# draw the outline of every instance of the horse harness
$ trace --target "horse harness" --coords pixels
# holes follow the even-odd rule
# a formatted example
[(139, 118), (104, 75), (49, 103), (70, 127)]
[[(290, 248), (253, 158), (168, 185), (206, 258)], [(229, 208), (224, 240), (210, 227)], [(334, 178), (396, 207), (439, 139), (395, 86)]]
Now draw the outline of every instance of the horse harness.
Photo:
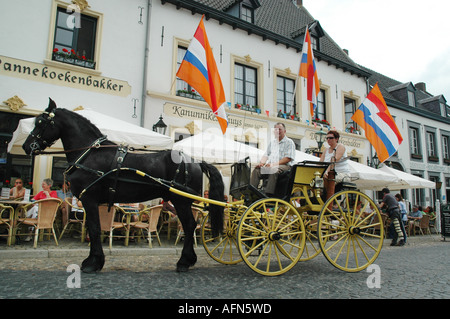
[[(108, 206), (110, 208), (114, 201), (114, 197), (116, 193), (117, 184), (118, 180), (141, 184), (148, 184), (147, 182), (121, 178), (119, 173), (124, 170), (132, 171), (141, 176), (145, 177), (162, 186), (168, 188), (175, 186), (185, 189), (185, 191), (195, 194), (198, 193), (187, 186), (190, 178), (186, 163), (184, 154), (180, 151), (180, 156), (181, 160), (174, 176), (171, 182), (158, 178), (153, 177), (143, 172), (136, 169), (126, 167), (122, 167), (125, 158), (129, 152), (137, 150), (127, 145), (102, 145), (103, 142), (107, 140), (107, 136), (103, 135), (94, 141), (90, 146), (77, 149), (60, 151), (46, 152), (41, 150), (38, 142), (33, 142), (30, 146), (33, 154), (37, 155), (42, 154), (64, 154), (76, 151), (84, 151), (74, 163), (69, 163), (69, 167), (63, 173), (65, 179), (77, 169), (82, 169), (98, 176), (96, 180), (89, 185), (79, 194), (79, 200), (88, 189), (104, 178), (114, 173), (112, 187), (109, 187)], [(106, 173), (102, 171), (93, 169), (82, 164), (83, 160), (85, 159), (92, 149), (106, 148), (109, 147), (118, 147), (111, 164), (111, 169)], [(43, 133), (49, 125), (54, 126), (54, 120), (55, 114), (52, 112), (44, 112), (49, 116), (38, 122), (41, 123), (44, 121), (44, 125), (38, 129), (35, 127), (30, 135), (47, 147), (51, 146), (55, 142), (49, 143), (41, 137)], [(185, 181), (182, 185), (176, 181), (183, 172), (185, 175), (180, 177)], [(183, 163), (184, 165), (184, 171), (180, 170)]]
[[(187, 186), (190, 179), (190, 175), (188, 171), (184, 154), (180, 151), (179, 155), (181, 159), (180, 163), (179, 163), (172, 181), (167, 181), (153, 177), (143, 172), (133, 168), (123, 167), (123, 162), (130, 151), (134, 151), (135, 149), (126, 145), (101, 145), (107, 138), (106, 136), (102, 136), (95, 141), (88, 147), (86, 149), (75, 162), (69, 163), (69, 167), (63, 172), (64, 176), (70, 175), (78, 168), (99, 176), (96, 180), (87, 186), (79, 195), (79, 200), (86, 192), (86, 191), (96, 184), (105, 177), (112, 177), (112, 183), (108, 190), (108, 210), (113, 205), (118, 181), (123, 181), (146, 185), (149, 183), (147, 182), (124, 178), (120, 176), (120, 172), (125, 171), (131, 171), (156, 183), (167, 188), (174, 186), (183, 188), (187, 191), (196, 194), (194, 190)], [(110, 166), (112, 168), (107, 172), (96, 170), (82, 164), (82, 162), (93, 148), (97, 149), (104, 147), (118, 147)], [(184, 180), (183, 185), (176, 181), (180, 179)], [(182, 166), (184, 163), (184, 170), (182, 170)]]

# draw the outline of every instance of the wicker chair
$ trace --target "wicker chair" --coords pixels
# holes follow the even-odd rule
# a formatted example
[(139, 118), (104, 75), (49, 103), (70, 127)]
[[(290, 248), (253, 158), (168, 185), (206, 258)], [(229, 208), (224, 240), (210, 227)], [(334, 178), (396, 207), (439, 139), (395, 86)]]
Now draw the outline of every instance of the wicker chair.
[[(81, 240), (82, 244), (85, 240), (86, 232), (86, 213), (83, 207), (74, 207), (72, 204), (72, 197), (66, 197), (63, 203), (64, 206), (65, 204), (66, 211), (68, 215), (67, 221), (60, 235), (59, 239), (60, 241), (64, 233), (67, 229), (70, 224), (70, 228), (68, 230), (72, 229), (73, 225), (78, 224), (81, 226)], [(72, 208), (79, 209), (81, 209), (83, 213), (83, 217), (81, 218), (75, 213), (72, 219), (70, 213), (72, 209)]]
[(26, 210), (31, 209), (34, 205), (38, 205), (38, 213), (37, 218), (32, 218), (20, 217), (16, 218), (16, 224), (14, 234), (21, 236), (26, 235), (30, 235), (33, 233), (25, 233), (17, 234), (17, 229), (24, 225), (31, 226), (35, 228), (34, 233), (34, 248), (37, 248), (37, 244), (40, 230), (50, 229), (53, 235), (56, 245), (58, 245), (56, 234), (54, 228), (54, 223), (57, 211), (62, 201), (58, 198), (48, 198), (46, 199), (42, 199), (21, 207), (20, 209), (23, 213), (23, 216), (26, 216)]
[(153, 237), (156, 237), (160, 246), (161, 246), (161, 242), (159, 236), (158, 227), (158, 223), (161, 212), (163, 205), (156, 205), (156, 206), (144, 208), (143, 210), (139, 211), (139, 218), (137, 222), (131, 222), (130, 226), (135, 229), (141, 234), (136, 237), (144, 237), (144, 230), (148, 231), (147, 232), (147, 237), (150, 249), (152, 246), (152, 233), (155, 233)]
[(128, 226), (125, 221), (127, 212), (122, 211), (124, 214), (120, 222), (114, 220), (116, 216), (118, 210), (122, 210), (116, 206), (112, 206), (110, 212), (107, 205), (99, 205), (99, 212), (101, 231), (108, 233), (109, 243), (109, 248), (112, 249), (112, 244), (113, 238), (123, 238), (128, 239), (128, 230), (126, 235), (118, 234), (114, 235), (114, 231), (122, 229), (129, 230)]
[(0, 226), (6, 226), (6, 227), (8, 231), (7, 235), (1, 234), (0, 235), (1, 236), (7, 236), (7, 245), (10, 246), (11, 244), (13, 230), (14, 220), (14, 208), (8, 205), (6, 205), (0, 204)]
[[(197, 232), (201, 227), (201, 223), (203, 216), (203, 211), (200, 209), (196, 207), (192, 206), (192, 213), (197, 224), (197, 225), (194, 231), (194, 237), (195, 247), (197, 247)], [(184, 235), (184, 233), (181, 222), (179, 220), (178, 225), (178, 232), (177, 237), (175, 243), (176, 246), (178, 242)]]
[(424, 229), (426, 234), (427, 233), (431, 235), (430, 226), (430, 216), (424, 214), (422, 218), (414, 223), (414, 234), (416, 229), (418, 228), (421, 234), (424, 235), (424, 231), (423, 231)]

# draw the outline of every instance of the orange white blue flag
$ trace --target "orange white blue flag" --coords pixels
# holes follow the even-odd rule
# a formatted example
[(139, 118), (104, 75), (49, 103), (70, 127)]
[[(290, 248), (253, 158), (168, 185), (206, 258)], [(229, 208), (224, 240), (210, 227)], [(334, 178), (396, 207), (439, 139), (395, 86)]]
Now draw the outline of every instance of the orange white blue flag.
[(211, 108), (219, 123), (223, 134), (225, 134), (228, 124), (225, 108), (227, 104), (222, 83), (216, 64), (207, 36), (202, 17), (197, 29), (176, 75), (195, 89), (204, 99)]
[(387, 107), (386, 103), (378, 86), (376, 83), (373, 88), (369, 93), (366, 98), (356, 111), (351, 119), (364, 129), (366, 137), (377, 152), (379, 160), (382, 163), (394, 154), (398, 149), (403, 140), (396, 124)]
[(306, 28), (305, 38), (303, 45), (301, 60), (299, 75), (305, 78), (307, 83), (307, 99), (310, 103), (310, 110), (311, 116), (314, 116), (314, 113), (317, 106), (317, 98), (320, 91), (320, 87), (316, 65), (314, 58), (311, 39), (310, 34), (308, 28)]

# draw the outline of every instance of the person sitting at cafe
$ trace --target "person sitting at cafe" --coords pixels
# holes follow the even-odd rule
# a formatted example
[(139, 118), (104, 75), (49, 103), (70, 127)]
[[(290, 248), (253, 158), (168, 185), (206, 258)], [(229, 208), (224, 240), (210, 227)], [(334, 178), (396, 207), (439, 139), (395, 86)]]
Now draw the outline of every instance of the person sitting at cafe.
[[(45, 178), (47, 179), (44, 179), (41, 185), (43, 190), (34, 196), (32, 200), (36, 201), (39, 200), (50, 198), (59, 198), (57, 197), (57, 193), (56, 191), (52, 191), (51, 188), (53, 184), (53, 180), (49, 178)], [(29, 218), (37, 218), (38, 214), (38, 205), (34, 205), (33, 207), (29, 209), (26, 213), (26, 217)], [(24, 240), (25, 241), (29, 241), (31, 240), (31, 236), (27, 236)], [(30, 227), (28, 231), (33, 232), (34, 228), (35, 227)]]
[(10, 199), (19, 199), (24, 197), (25, 193), (25, 189), (23, 181), (21, 178), (16, 178), (15, 182), (15, 186), (10, 190)]
[(409, 221), (409, 229), (414, 229), (414, 226), (417, 221), (418, 223), (423, 216), (423, 214), (422, 207), (420, 206), (414, 205), (412, 211), (408, 217)]
[(75, 219), (82, 220), (84, 216), (84, 212), (82, 208), (83, 206), (81, 201), (74, 196), (72, 198), (72, 203), (71, 211), (69, 215), (70, 220), (71, 219)]
[[(34, 202), (35, 201), (50, 198), (58, 198), (57, 193), (56, 191), (52, 191), (51, 188), (53, 184), (53, 180), (49, 178), (45, 178), (42, 183), (41, 186), (43, 190), (41, 191), (33, 197)], [(29, 218), (37, 218), (38, 211), (38, 207), (36, 205), (31, 208), (31, 209), (27, 211), (27, 213), (26, 217)]]

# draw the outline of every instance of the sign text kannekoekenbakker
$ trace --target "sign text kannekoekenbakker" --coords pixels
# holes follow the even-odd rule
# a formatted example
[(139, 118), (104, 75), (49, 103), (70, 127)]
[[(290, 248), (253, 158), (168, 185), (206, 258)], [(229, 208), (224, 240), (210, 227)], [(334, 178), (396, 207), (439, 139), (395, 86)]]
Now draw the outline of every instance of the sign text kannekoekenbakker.
[(66, 70), (51, 66), (48, 66), (32, 62), (20, 60), (4, 56), (0, 56), (0, 75), (12, 76), (27, 79), (53, 84), (66, 86), (81, 89), (85, 89), (102, 93), (123, 96), (130, 95), (131, 89), (127, 82), (109, 78), (86, 74), (81, 72)]

